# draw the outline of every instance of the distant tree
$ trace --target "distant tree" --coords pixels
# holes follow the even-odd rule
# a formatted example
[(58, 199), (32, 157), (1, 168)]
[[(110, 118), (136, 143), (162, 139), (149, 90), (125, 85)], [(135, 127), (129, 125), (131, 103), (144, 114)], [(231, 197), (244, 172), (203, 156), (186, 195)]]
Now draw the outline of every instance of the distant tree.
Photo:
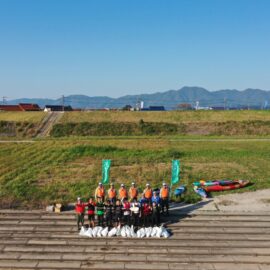
[(124, 111), (130, 111), (132, 108), (132, 106), (130, 105), (126, 105), (121, 109)]

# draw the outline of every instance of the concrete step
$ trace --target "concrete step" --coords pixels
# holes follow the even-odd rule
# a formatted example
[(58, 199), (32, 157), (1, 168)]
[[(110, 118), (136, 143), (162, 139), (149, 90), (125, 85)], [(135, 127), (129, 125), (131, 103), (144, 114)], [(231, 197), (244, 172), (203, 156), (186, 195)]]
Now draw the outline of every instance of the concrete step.
[[(261, 235), (266, 234), (270, 234), (270, 228), (246, 227), (242, 228), (236, 227), (229, 227), (231, 226), (225, 227), (220, 226), (218, 227), (203, 227), (205, 226), (197, 227), (182, 227), (174, 228), (169, 226), (168, 228), (172, 230), (173, 234), (172, 239), (177, 233), (198, 234), (236, 234), (234, 235), (243, 234), (259, 234)], [(69, 227), (53, 226), (14, 226), (10, 225), (10, 226), (5, 225), (0, 227), (0, 233), (20, 232), (45, 233), (50, 233), (48, 232), (57, 233), (78, 233), (78, 231), (75, 224)]]
[(119, 245), (127, 247), (134, 246), (138, 247), (138, 248), (147, 246), (153, 248), (184, 248), (182, 247), (207, 248), (211, 247), (218, 248), (228, 248), (226, 247), (235, 248), (270, 248), (270, 241), (237, 241), (211, 240), (213, 241), (206, 240), (202, 241), (192, 240), (179, 241), (163, 240), (159, 241), (155, 240), (145, 240), (117, 239), (112, 240), (108, 241), (105, 239), (79, 239), (75, 240), (41, 239), (1, 239), (1, 244), (6, 246), (11, 245), (29, 245), (38, 247), (47, 246), (79, 246), (88, 247), (93, 245), (98, 246), (118, 247)]
[[(244, 233), (234, 234), (225, 234), (218, 233), (198, 234), (191, 233), (175, 232), (174, 230), (174, 235), (170, 238), (173, 240), (192, 240), (190, 239), (197, 240), (230, 240), (241, 241), (246, 240), (255, 241), (253, 240), (262, 241), (270, 241), (270, 235), (266, 234), (248, 234)], [(34, 239), (38, 238), (57, 239), (78, 239), (78, 233), (62, 232), (58, 233), (50, 232), (4, 232), (0, 233), (0, 239), (18, 239), (23, 238)], [(118, 239), (121, 237), (115, 237), (114, 238)], [(109, 237), (104, 239), (110, 239)]]
[(0, 269), (19, 269), (23, 270), (36, 269), (100, 269), (144, 269), (157, 269), (218, 270), (261, 270), (270, 269), (270, 214), (260, 213), (234, 215), (234, 213), (224, 214), (219, 212), (214, 214), (210, 212), (205, 213), (197, 212), (191, 215), (175, 213), (167, 219), (172, 222), (167, 226), (174, 233), (170, 239), (160, 239), (146, 238), (142, 239), (122, 238), (95, 238), (79, 237), (73, 212), (67, 212), (58, 214), (52, 213), (22, 211), (0, 211)]
[[(103, 270), (111, 269), (118, 270), (130, 269), (143, 270), (169, 270), (173, 269), (184, 270), (244, 270), (269, 270), (269, 265), (261, 264), (249, 264), (245, 263), (241, 264), (239, 263), (237, 264), (228, 262), (226, 263), (187, 263), (183, 262), (179, 263), (163, 263), (141, 262), (134, 263), (122, 262), (83, 262), (57, 261), (52, 262), (48, 261), (29, 261), (25, 260), (23, 261), (17, 260), (9, 261), (2, 260), (0, 263), (0, 269), (17, 269), (23, 270), (38, 269), (42, 270), (49, 269), (64, 269), (68, 270), (73, 269), (80, 269)], [(10, 265), (14, 266), (11, 268)]]
[(37, 262), (35, 261), (43, 262), (43, 265), (48, 262), (52, 263), (55, 262), (56, 264), (60, 262), (75, 262), (78, 264), (84, 263), (107, 262), (115, 263), (116, 262), (131, 263), (135, 264), (140, 262), (163, 263), (232, 263), (245, 263), (254, 264), (258, 263), (267, 264), (270, 266), (270, 256), (239, 255), (219, 255), (211, 254), (211, 256), (200, 255), (192, 256), (185, 254), (135, 254), (137, 253), (129, 254), (93, 254), (88, 253), (79, 254), (81, 253), (72, 254), (74, 253), (58, 254), (50, 253), (42, 254), (34, 253), (36, 254), (28, 253), (21, 254), (17, 253), (5, 253), (0, 255), (0, 267), (1, 265), (1, 261), (10, 261), (11, 263), (15, 260), (23, 262)]
[[(252, 215), (254, 216), (246, 215), (238, 215), (226, 216), (218, 214), (216, 215), (211, 215), (207, 216), (207, 215), (196, 214), (188, 215), (180, 213), (176, 215), (172, 215), (168, 217), (164, 217), (165, 220), (173, 220), (177, 221), (180, 220), (182, 221), (203, 222), (215, 221), (234, 222), (244, 221), (249, 222), (270, 222), (270, 215)], [(64, 215), (62, 212), (58, 214), (52, 213), (43, 214), (39, 213), (35, 215), (31, 213), (20, 214), (18, 213), (0, 213), (0, 220), (3, 221), (13, 221), (11, 220), (18, 221), (22, 220), (26, 221), (30, 220), (47, 221), (75, 221), (75, 216), (74, 212), (67, 214), (64, 211)]]
[[(4, 254), (13, 254), (14, 256), (17, 254), (16, 258), (20, 258), (20, 255), (25, 254), (53, 254), (57, 255), (72, 254), (103, 254), (144, 254), (148, 255), (152, 254), (157, 255), (157, 250), (148, 247), (142, 246), (138, 248), (131, 245), (130, 247), (112, 246), (94, 246), (78, 248), (73, 247), (73, 249), (68, 247), (58, 246), (44, 246), (28, 245), (27, 247), (22, 245), (9, 245), (2, 248), (0, 255), (4, 257)], [(184, 247), (180, 248), (170, 247), (158, 248), (158, 254), (185, 255), (195, 256), (200, 255), (206, 255), (210, 256), (215, 255), (221, 255), (234, 256), (239, 255), (262, 256), (270, 256), (270, 250), (268, 247), (264, 248), (236, 248), (228, 247), (222, 248), (212, 247), (201, 249), (203, 248), (196, 248)]]
[[(174, 228), (181, 227), (200, 227), (204, 226), (211, 227), (236, 227), (240, 228), (245, 227), (270, 228), (270, 222), (266, 221), (254, 221), (250, 222), (246, 221), (232, 221), (234, 222), (228, 221), (201, 221), (183, 220), (175, 221), (171, 220), (167, 223), (166, 220), (163, 220), (167, 226)], [(69, 221), (55, 220), (52, 221), (48, 220), (0, 220), (0, 226), (4, 225), (17, 226), (15, 227), (27, 225), (32, 226), (50, 226), (59, 227), (57, 226), (65, 227), (69, 227), (76, 224), (75, 218)], [(86, 225), (88, 223), (87, 218), (85, 220)]]

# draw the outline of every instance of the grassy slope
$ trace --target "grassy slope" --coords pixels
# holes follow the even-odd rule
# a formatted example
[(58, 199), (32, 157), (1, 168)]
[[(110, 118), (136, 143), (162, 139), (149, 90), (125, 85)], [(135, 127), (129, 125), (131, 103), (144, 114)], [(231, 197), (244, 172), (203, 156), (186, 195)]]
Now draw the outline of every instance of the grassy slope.
[[(118, 184), (122, 182), (127, 184), (134, 180), (138, 183), (141, 189), (148, 180), (154, 186), (160, 186), (163, 180), (169, 181), (170, 175), (170, 163), (172, 158), (179, 158), (182, 163), (182, 178), (181, 182), (190, 185), (193, 181), (201, 179), (215, 179), (224, 178), (251, 179), (254, 185), (236, 192), (266, 188), (270, 186), (270, 172), (267, 168), (270, 161), (270, 142), (186, 142), (172, 141), (166, 138), (144, 139), (96, 139), (81, 140), (77, 138), (76, 140), (52, 140), (40, 141), (30, 144), (8, 144), (0, 145), (0, 196), (7, 204), (17, 202), (21, 204), (22, 202), (37, 206), (46, 204), (53, 201), (73, 201), (76, 196), (86, 197), (92, 194), (95, 187), (101, 176), (101, 159), (106, 158), (111, 158), (113, 163), (111, 178)], [(193, 199), (197, 199), (190, 189), (191, 195), (187, 195)]]
[[(0, 206), (22, 204), (28, 203), (33, 206), (43, 205), (53, 201), (73, 201), (77, 195), (89, 197), (101, 176), (101, 159), (106, 158), (111, 158), (113, 162), (111, 177), (116, 183), (124, 182), (128, 184), (135, 179), (142, 188), (147, 181), (151, 182), (154, 186), (159, 186), (163, 180), (170, 181), (170, 163), (172, 158), (180, 158), (182, 165), (182, 183), (191, 184), (194, 180), (205, 179), (230, 178), (251, 179), (255, 184), (238, 192), (265, 188), (270, 186), (270, 173), (267, 169), (270, 161), (270, 145), (268, 141), (252, 142), (239, 141), (207, 142), (178, 141), (169, 136), (151, 137), (144, 136), (138, 137), (127, 137), (84, 137), (65, 138), (54, 140), (40, 140), (30, 144), (0, 144)], [(207, 112), (79, 112), (65, 113), (61, 121), (65, 122), (94, 121), (105, 121), (137, 122), (142, 118), (146, 121), (176, 123), (180, 121), (189, 122), (210, 122), (235, 120), (239, 121), (256, 120), (270, 120), (270, 112), (264, 111), (237, 111)], [(13, 121), (25, 121), (37, 123), (44, 117), (44, 113), (40, 112), (20, 113), (6, 113), (0, 112), (0, 120)], [(196, 200), (196, 195), (193, 194), (186, 196)], [(188, 139), (193, 137), (184, 136)], [(117, 148), (107, 148), (109, 146)]]
[(134, 112), (116, 111), (114, 112), (66, 112), (61, 120), (62, 123), (73, 122), (101, 122), (105, 121), (112, 122), (139, 122), (141, 118), (146, 122), (164, 122), (171, 123), (188, 122), (186, 123), (195, 122), (213, 122), (236, 121), (263, 120), (262, 121), (270, 120), (270, 111), (177, 111), (155, 112)]
[(21, 122), (25, 122), (36, 123), (41, 122), (44, 117), (47, 114), (44, 112), (1, 112), (0, 110), (0, 121), (8, 121)]

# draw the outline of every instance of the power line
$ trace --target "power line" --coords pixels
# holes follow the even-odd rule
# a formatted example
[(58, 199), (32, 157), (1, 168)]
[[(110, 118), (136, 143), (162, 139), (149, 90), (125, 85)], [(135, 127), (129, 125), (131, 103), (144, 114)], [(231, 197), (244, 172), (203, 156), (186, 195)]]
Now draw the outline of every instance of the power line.
[(61, 98), (62, 102), (62, 111), (66, 110), (65, 109), (65, 97), (66, 96), (62, 95), (62, 100)]
[(4, 96), (3, 95), (2, 100), (3, 105), (5, 105), (7, 103), (6, 100), (8, 97)]

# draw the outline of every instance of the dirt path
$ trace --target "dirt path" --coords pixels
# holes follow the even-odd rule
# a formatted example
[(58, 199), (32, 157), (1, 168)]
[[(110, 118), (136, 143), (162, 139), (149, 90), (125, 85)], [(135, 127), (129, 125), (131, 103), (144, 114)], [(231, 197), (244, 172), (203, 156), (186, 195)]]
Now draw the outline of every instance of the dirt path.
[(227, 212), (255, 212), (253, 213), (260, 212), (270, 212), (270, 189), (261, 190), (252, 192), (239, 193), (223, 195), (217, 196), (212, 199), (208, 199), (205, 201), (209, 201), (201, 210), (209, 211), (210, 210), (215, 210)]
[(63, 114), (63, 112), (49, 112), (47, 116), (48, 117), (45, 117), (41, 124), (41, 125), (37, 133), (37, 138), (40, 138), (48, 136), (54, 124), (55, 124), (62, 118)]

